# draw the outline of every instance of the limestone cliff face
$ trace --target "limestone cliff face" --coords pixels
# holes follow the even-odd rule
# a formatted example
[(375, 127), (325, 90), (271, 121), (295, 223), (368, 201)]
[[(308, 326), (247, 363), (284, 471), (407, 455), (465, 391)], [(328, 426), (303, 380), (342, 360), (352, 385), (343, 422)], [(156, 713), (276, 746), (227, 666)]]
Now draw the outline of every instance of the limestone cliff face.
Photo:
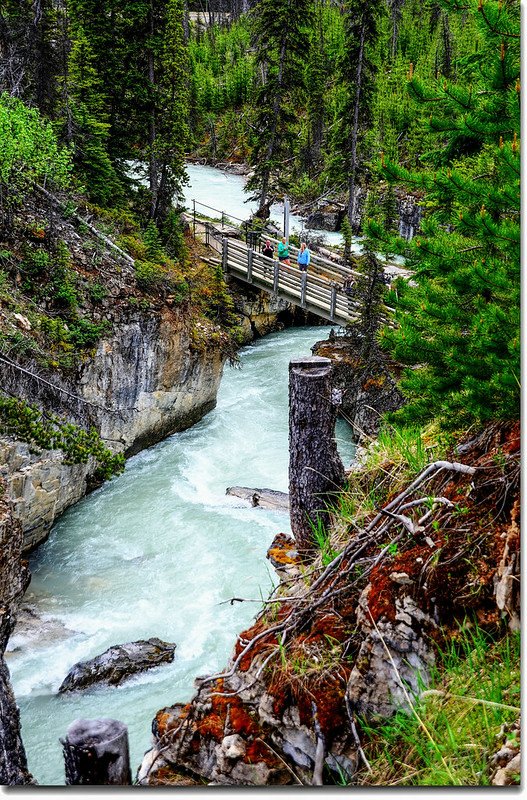
[(28, 444), (14, 439), (2, 438), (0, 442), (0, 473), (5, 481), (7, 492), (12, 501), (14, 517), (20, 525), (23, 532), (23, 549), (27, 551), (32, 549), (45, 539), (50, 530), (54, 520), (65, 510), (83, 497), (87, 490), (87, 481), (90, 470), (90, 464), (67, 465), (63, 463), (63, 454), (59, 451), (32, 451)]
[(27, 768), (26, 756), (20, 735), (20, 726), (18, 710), (11, 686), (9, 672), (3, 656), (7, 641), (15, 623), (16, 608), (27, 582), (27, 570), (21, 561), (22, 531), (20, 525), (12, 518), (12, 510), (5, 491), (5, 485), (0, 480), (0, 754), (0, 785), (25, 785), (35, 783)]
[(291, 324), (294, 312), (293, 306), (289, 303), (251, 286), (238, 281), (231, 276), (227, 276), (227, 281), (235, 300), (235, 308), (240, 320), (240, 326), (243, 332), (243, 341), (248, 343), (255, 339), (274, 331), (281, 330), (286, 323)]
[[(214, 407), (225, 359), (218, 346), (195, 348), (195, 325), (203, 326), (201, 341), (209, 339), (206, 321), (194, 323), (194, 330), (186, 320), (184, 310), (164, 308), (155, 313), (129, 312), (113, 325), (111, 335), (101, 340), (93, 357), (72, 374), (44, 373), (41, 369), (33, 368), (47, 383), (4, 364), (0, 376), (5, 389), (26, 398), (30, 402), (84, 426), (94, 426), (111, 447), (131, 455), (175, 432), (188, 428)], [(25, 534), (24, 549), (32, 548), (45, 539), (55, 518), (87, 492), (92, 471), (91, 465), (66, 465), (59, 451), (37, 451), (20, 442), (3, 438), (0, 442), (0, 471), (7, 479), (16, 517), (20, 520)]]
[(120, 443), (129, 456), (175, 432), (188, 428), (214, 407), (224, 364), (224, 358), (217, 347), (194, 350), (189, 327), (186, 323), (183, 311), (165, 311), (158, 316), (136, 317), (115, 327), (112, 337), (100, 342), (94, 358), (87, 364), (79, 378), (77, 391), (92, 405), (89, 411), (103, 438)]

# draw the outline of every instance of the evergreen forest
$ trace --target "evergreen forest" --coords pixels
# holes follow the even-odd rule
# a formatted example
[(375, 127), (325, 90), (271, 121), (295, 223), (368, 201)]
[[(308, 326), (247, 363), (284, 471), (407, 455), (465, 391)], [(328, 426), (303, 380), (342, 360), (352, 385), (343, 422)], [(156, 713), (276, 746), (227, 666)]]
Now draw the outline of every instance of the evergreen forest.
[[(60, 452), (60, 469), (82, 470), (83, 488), (56, 511), (41, 513), (29, 533), (13, 522), (20, 553), (0, 558), (0, 607), (22, 597), (21, 539), (42, 525), (39, 547), (60, 512), (125, 469), (125, 459), (194, 425), (214, 408), (223, 366), (238, 366), (240, 348), (274, 329), (257, 330), (256, 317), (284, 326), (326, 324), (335, 314), (313, 320), (302, 305), (281, 318), (262, 290), (227, 275), (225, 239), (248, 251), (235, 222), (214, 253), (184, 205), (190, 165), (211, 166), (243, 177), (252, 208), (245, 223), (263, 239), (282, 235), (270, 222), (272, 205), (287, 200), (303, 219), (331, 213), (343, 243), (333, 246), (310, 240), (311, 256), (354, 276), (355, 313), (312, 352), (330, 358), (345, 390), (331, 390), (333, 432), (338, 406), (364, 423), (363, 406), (376, 414), (374, 434), (359, 430), (356, 465), (335, 472), (334, 488), (321, 490), (304, 540), (275, 538), (272, 548), (280, 580), (301, 588), (289, 596), (282, 585), (238, 641), (227, 672), (204, 679), (191, 703), (166, 707), (155, 718), (153, 752), (163, 766), (143, 783), (211, 782), (298, 783), (360, 785), (477, 785), (518, 783), (519, 773), (506, 765), (519, 758), (519, 426), (521, 391), (520, 0), (0, 0), (0, 462), (0, 543), (4, 547), (4, 516), (39, 503), (48, 488), (9, 499), (9, 492), (21, 486), (19, 442), (32, 470), (39, 454)], [(0, 702), (0, 740), (15, 778), (0, 768), (0, 781), (31, 784), (14, 711), (4, 727)], [(406, 710), (377, 715), (369, 693), (386, 675), (396, 674)], [(0, 610), (0, 696), (6, 696), (2, 655), (14, 623)], [(414, 656), (428, 679), (426, 692), (408, 666)], [(260, 678), (270, 708), (256, 721)], [(21, 569), (14, 589), (2, 577), (15, 560)], [(289, 742), (280, 727), (288, 715), (298, 722)], [(408, 207), (417, 217), (409, 235), (401, 221)], [(410, 637), (392, 659), (402, 627)]]
[[(7, 0), (1, 8), (2, 224), (7, 227), (17, 205), (36, 180), (82, 192), (97, 207), (132, 214), (140, 229), (157, 232), (175, 258), (181, 242), (173, 202), (185, 181), (185, 158), (247, 163), (251, 169), (248, 186), (262, 208), (285, 193), (304, 205), (321, 197), (340, 199), (348, 211), (342, 227), (371, 236), (380, 248), (404, 255), (419, 277), (419, 286), (397, 290), (398, 327), (383, 334), (383, 341), (410, 370), (403, 386), (413, 402), (405, 413), (421, 420), (438, 416), (458, 422), (509, 417), (517, 412), (519, 381), (519, 135), (520, 108), (519, 5), (516, 1), (380, 0), (366, 4), (356, 2), (262, 0), (250, 4), (186, 5), (183, 0), (97, 3), (86, 0), (24, 2)], [(409, 245), (395, 237), (395, 193), (404, 190), (420, 200), (425, 211), (421, 234)], [(144, 164), (148, 187), (133, 187), (126, 164), (134, 158)], [(192, 23), (193, 12), (201, 12), (208, 25)]]

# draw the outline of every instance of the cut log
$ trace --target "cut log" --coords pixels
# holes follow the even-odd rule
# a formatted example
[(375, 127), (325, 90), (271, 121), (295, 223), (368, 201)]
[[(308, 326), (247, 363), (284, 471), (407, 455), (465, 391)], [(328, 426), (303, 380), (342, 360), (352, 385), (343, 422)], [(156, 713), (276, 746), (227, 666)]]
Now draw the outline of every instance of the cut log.
[(289, 490), (291, 526), (301, 557), (306, 560), (313, 556), (316, 544), (313, 531), (320, 524), (326, 526), (330, 520), (327, 508), (335, 494), (341, 489), (344, 481), (344, 468), (337, 450), (334, 433), (337, 410), (337, 394), (332, 392), (331, 381), (332, 368), (330, 358), (316, 357), (291, 360), (289, 368)]
[(289, 497), (287, 493), (269, 489), (263, 489), (234, 486), (227, 488), (226, 493), (228, 495), (237, 497), (250, 502), (252, 506), (275, 510), (289, 510)]
[(66, 738), (61, 741), (65, 763), (66, 785), (131, 785), (131, 774), (127, 725), (117, 720), (104, 718), (93, 720), (77, 719), (68, 727)]

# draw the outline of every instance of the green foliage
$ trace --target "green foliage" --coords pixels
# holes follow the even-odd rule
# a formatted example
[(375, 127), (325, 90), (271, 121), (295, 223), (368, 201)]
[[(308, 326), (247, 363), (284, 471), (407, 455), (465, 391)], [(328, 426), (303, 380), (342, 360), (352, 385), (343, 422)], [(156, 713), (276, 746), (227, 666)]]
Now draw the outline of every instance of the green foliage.
[(174, 210), (169, 211), (164, 220), (160, 223), (161, 233), (164, 249), (169, 257), (181, 263), (184, 263), (188, 255), (184, 237), (183, 227), (180, 216)]
[(88, 288), (88, 292), (90, 299), (93, 303), (100, 303), (108, 296), (108, 292), (105, 286), (97, 282), (90, 282)]
[(188, 295), (188, 287), (186, 282), (180, 274), (175, 270), (171, 266), (145, 260), (145, 261), (135, 261), (135, 273), (138, 286), (147, 293), (165, 297), (169, 294), (174, 297), (174, 302), (179, 303), (183, 301)]
[(42, 119), (37, 110), (28, 108), (18, 99), (4, 94), (0, 94), (0, 211), (4, 226), (11, 224), (14, 210), (34, 188), (34, 183), (45, 183), (65, 188), (70, 178), (71, 164), (70, 153), (68, 149), (60, 147), (50, 123)]
[(311, 525), (313, 539), (320, 551), (322, 563), (323, 566), (327, 566), (339, 553), (332, 547), (329, 534), (320, 519), (316, 519), (316, 523), (312, 522)]
[(188, 180), (185, 170), (185, 154), (190, 135), (187, 121), (189, 113), (188, 56), (184, 33), (184, 7), (183, 0), (168, 0), (164, 5), (165, 16), (159, 60), (159, 79), (155, 88), (156, 110), (156, 132), (154, 140), (150, 135), (150, 164), (154, 158), (159, 176), (157, 184), (153, 188), (151, 180), (150, 190), (155, 194), (151, 214), (152, 219), (164, 219), (170, 210), (172, 198), (181, 194), (182, 186)]
[(40, 411), (20, 399), (0, 396), (0, 426), (4, 434), (14, 436), (43, 449), (61, 449), (65, 456), (65, 463), (87, 463), (92, 457), (96, 464), (96, 477), (100, 479), (108, 479), (124, 470), (124, 457), (121, 453), (114, 454), (105, 444), (95, 429), (85, 430), (73, 424), (64, 422), (54, 415), (45, 415)]
[(56, 305), (60, 308), (64, 308), (72, 311), (77, 307), (78, 301), (77, 288), (76, 290), (77, 275), (71, 268), (69, 250), (64, 242), (59, 241), (57, 245), (57, 250), (53, 267), (52, 278), (52, 283), (54, 294), (53, 298)]
[(70, 105), (65, 114), (65, 139), (74, 145), (74, 162), (77, 175), (84, 184), (87, 194), (93, 201), (104, 205), (117, 202), (122, 195), (122, 189), (107, 150), (109, 126), (106, 120), (105, 105), (105, 88), (98, 73), (96, 57), (83, 26), (73, 24), (71, 31), (72, 42), (68, 60), (68, 69), (64, 79), (64, 93)]
[(440, 432), (437, 425), (430, 424), (422, 428), (389, 423), (384, 421), (375, 440), (370, 442), (361, 461), (361, 480), (353, 478), (338, 498), (338, 503), (333, 513), (339, 522), (355, 524), (366, 518), (391, 496), (404, 489), (428, 464), (445, 458), (452, 444), (450, 435)]
[(146, 258), (151, 261), (156, 261), (161, 259), (163, 254), (161, 240), (158, 229), (154, 221), (150, 220), (146, 229), (143, 235), (143, 240), (146, 246), (145, 251)]
[[(465, 426), (490, 420), (515, 418), (519, 410), (520, 344), (520, 264), (519, 123), (519, 44), (515, 37), (519, 27), (518, 9), (513, 5), (488, 1), (484, 16), (475, 3), (470, 4), (484, 44), (478, 52), (459, 61), (464, 82), (454, 85), (443, 79), (429, 86), (414, 77), (408, 88), (423, 105), (432, 109), (430, 128), (435, 135), (436, 147), (425, 156), (430, 167), (414, 173), (389, 161), (383, 171), (389, 180), (426, 194), (428, 212), (420, 234), (410, 243), (389, 239), (379, 225), (371, 224), (369, 233), (381, 242), (380, 247), (405, 255), (414, 275), (411, 282), (400, 281), (387, 302), (396, 305), (396, 328), (383, 330), (382, 340), (398, 361), (408, 366), (401, 386), (409, 402), (396, 416), (417, 423), (438, 416), (445, 426)], [(454, 14), (455, 3), (444, 4)]]
[(313, 8), (310, 0), (299, 0), (293, 5), (286, 0), (260, 0), (252, 10), (252, 30), (256, 64), (262, 77), (256, 87), (253, 101), (255, 130), (250, 160), (254, 171), (247, 184), (248, 189), (255, 190), (261, 207), (267, 202), (269, 194), (284, 191), (287, 187), (286, 175), (283, 169), (283, 161), (290, 157), (295, 147), (295, 122), (297, 115), (295, 102), (298, 91), (303, 88), (305, 81), (304, 61), (309, 52), (309, 29), (313, 16)]

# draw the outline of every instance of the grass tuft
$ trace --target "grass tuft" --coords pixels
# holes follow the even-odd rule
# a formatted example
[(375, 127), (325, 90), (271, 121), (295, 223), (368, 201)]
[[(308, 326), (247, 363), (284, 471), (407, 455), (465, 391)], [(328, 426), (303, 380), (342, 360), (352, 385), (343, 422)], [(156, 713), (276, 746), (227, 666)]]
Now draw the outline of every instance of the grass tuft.
[[(439, 652), (439, 665), (431, 688), (424, 692), (415, 705), (415, 713), (399, 712), (390, 720), (380, 726), (361, 720), (364, 748), (372, 771), (363, 777), (361, 785), (478, 786), (490, 784), (489, 760), (499, 747), (498, 738), (504, 726), (515, 722), (519, 715), (520, 688), (520, 634), (510, 634), (497, 641), (477, 626), (463, 626), (445, 650)], [(423, 736), (423, 723), (431, 737)]]

